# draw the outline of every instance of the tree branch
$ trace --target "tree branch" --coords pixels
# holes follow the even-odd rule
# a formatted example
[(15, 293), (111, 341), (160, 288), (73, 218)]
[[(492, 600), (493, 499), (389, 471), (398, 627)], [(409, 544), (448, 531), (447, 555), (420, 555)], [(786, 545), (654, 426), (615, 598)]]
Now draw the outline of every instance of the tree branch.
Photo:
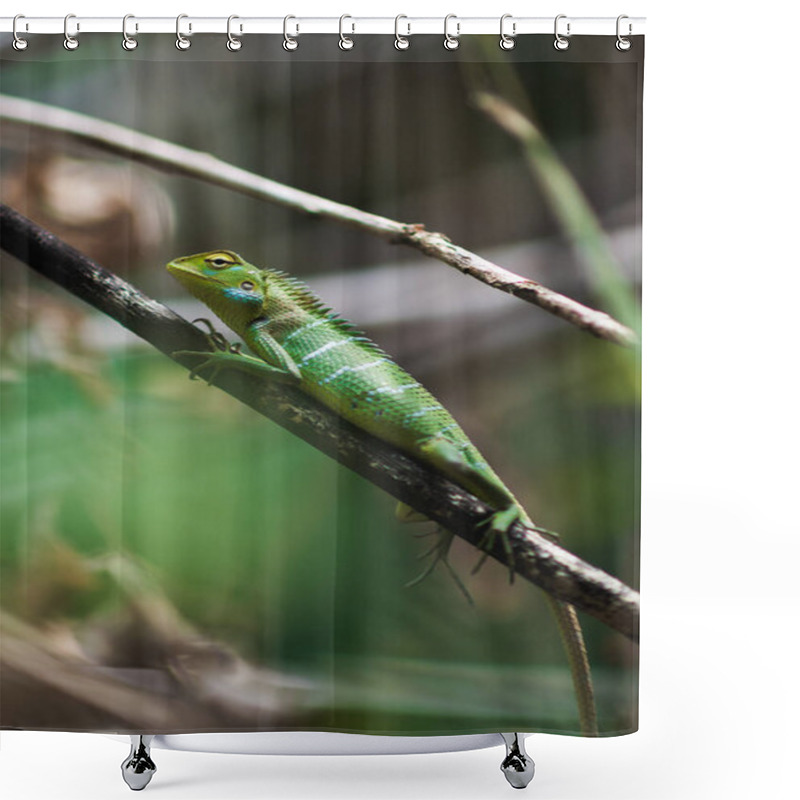
[[(491, 513), (489, 507), (435, 471), (351, 425), (297, 389), (230, 371), (219, 374), (217, 386), (477, 547), (484, 533), (479, 524)], [(0, 207), (0, 241), (2, 248), (51, 280), (109, 316), (170, 357), (175, 350), (205, 351), (208, 345), (202, 332), (166, 307), (142, 294), (135, 287), (104, 269), (18, 213), (4, 205)], [(635, 641), (638, 637), (639, 594), (618, 580), (539, 535), (518, 524), (509, 532), (517, 573), (559, 599), (577, 606)], [(498, 536), (490, 555), (505, 564), (502, 544)], [(173, 358), (187, 368), (196, 363), (193, 357)]]
[(0, 119), (54, 132), (170, 173), (192, 177), (250, 196), (275, 203), (309, 215), (326, 218), (349, 225), (394, 243), (409, 245), (487, 284), (531, 303), (597, 337), (625, 346), (632, 346), (638, 341), (635, 333), (606, 313), (586, 306), (539, 283), (503, 268), (453, 243), (443, 234), (429, 231), (421, 224), (402, 223), (296, 189), (236, 167), (208, 154), (187, 148), (110, 123), (84, 115), (27, 100), (0, 95)]

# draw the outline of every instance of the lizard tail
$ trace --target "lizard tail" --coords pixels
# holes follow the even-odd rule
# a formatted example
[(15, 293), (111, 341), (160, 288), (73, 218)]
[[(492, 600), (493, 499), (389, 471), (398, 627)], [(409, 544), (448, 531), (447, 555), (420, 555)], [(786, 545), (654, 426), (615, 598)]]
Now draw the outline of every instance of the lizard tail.
[(560, 601), (546, 594), (549, 603), (556, 619), (568, 659), (577, 701), (581, 731), (585, 736), (598, 736), (598, 728), (591, 672), (583, 636), (575, 608), (571, 605)]
[[(578, 708), (580, 728), (585, 736), (598, 736), (598, 726), (591, 669), (581, 626), (574, 606), (558, 600), (545, 591), (546, 597), (556, 620), (562, 642), (566, 652)], [(515, 500), (523, 522), (554, 541), (558, 541), (558, 534), (536, 526), (519, 503)]]

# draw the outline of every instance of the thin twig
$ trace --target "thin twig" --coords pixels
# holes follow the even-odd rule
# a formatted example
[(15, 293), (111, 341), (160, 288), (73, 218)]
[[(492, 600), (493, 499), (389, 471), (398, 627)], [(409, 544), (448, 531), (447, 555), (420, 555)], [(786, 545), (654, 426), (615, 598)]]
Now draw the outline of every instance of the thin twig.
[[(353, 426), (296, 388), (264, 381), (254, 376), (230, 372), (220, 374), (216, 385), (428, 517), (477, 547), (486, 530), (480, 525), (492, 511), (489, 507), (430, 468)], [(0, 241), (4, 250), (109, 316), (169, 356), (177, 350), (207, 350), (205, 334), (172, 311), (138, 291), (135, 287), (104, 269), (12, 209), (0, 205)], [(517, 573), (555, 597), (581, 609), (634, 640), (638, 640), (639, 594), (617, 579), (587, 563), (532, 530), (518, 524), (509, 531)], [(506, 561), (500, 536), (490, 551), (502, 564)], [(173, 358), (187, 368), (197, 363), (193, 356)]]
[(582, 190), (551, 144), (531, 120), (501, 96), (481, 91), (472, 96), (474, 104), (499, 126), (519, 142), (531, 172), (537, 179), (564, 231), (571, 241), (591, 274), (600, 295), (615, 316), (638, 330), (641, 326), (638, 305), (630, 289), (622, 277), (620, 268), (598, 219)]
[(588, 307), (537, 282), (505, 269), (453, 243), (443, 234), (429, 231), (421, 224), (402, 223), (296, 189), (236, 167), (209, 154), (187, 148), (114, 124), (84, 115), (27, 100), (0, 95), (0, 119), (57, 133), (170, 173), (193, 177), (250, 196), (276, 203), (306, 214), (326, 218), (349, 225), (394, 243), (409, 245), (489, 285), (532, 303), (598, 337), (625, 346), (631, 346), (638, 340), (635, 333), (604, 312)]

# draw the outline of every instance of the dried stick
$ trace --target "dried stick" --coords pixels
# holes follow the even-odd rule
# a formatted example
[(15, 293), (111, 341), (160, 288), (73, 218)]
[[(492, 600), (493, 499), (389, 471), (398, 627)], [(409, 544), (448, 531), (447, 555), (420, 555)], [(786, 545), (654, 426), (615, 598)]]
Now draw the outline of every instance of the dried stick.
[(519, 142), (531, 172), (535, 176), (560, 224), (591, 273), (598, 290), (606, 305), (616, 317), (627, 322), (635, 328), (640, 328), (639, 310), (632, 293), (622, 278), (620, 269), (597, 217), (581, 189), (554, 149), (532, 121), (501, 96), (479, 91), (473, 95), (473, 103), (499, 126)]
[(209, 154), (187, 148), (114, 124), (84, 115), (27, 100), (0, 95), (0, 120), (39, 128), (77, 140), (169, 173), (193, 177), (250, 196), (276, 203), (309, 215), (327, 218), (359, 229), (394, 243), (409, 245), (489, 285), (527, 301), (573, 324), (597, 337), (625, 346), (631, 346), (637, 342), (636, 333), (606, 313), (586, 306), (539, 283), (503, 268), (453, 243), (443, 234), (429, 231), (421, 224), (402, 223), (296, 189), (236, 167)]
[[(438, 523), (477, 547), (485, 532), (480, 525), (492, 511), (489, 507), (433, 470), (346, 422), (296, 388), (268, 382), (253, 376), (226, 371), (219, 375), (217, 386)], [(187, 368), (197, 363), (194, 357), (172, 357), (176, 350), (203, 351), (208, 348), (204, 333), (163, 305), (139, 292), (135, 287), (106, 270), (4, 204), (0, 208), (0, 244), (4, 250), (112, 318)], [(518, 523), (509, 533), (517, 573), (558, 599), (580, 608), (633, 640), (638, 641), (639, 595), (630, 587)], [(489, 553), (501, 563), (507, 563), (499, 536)]]

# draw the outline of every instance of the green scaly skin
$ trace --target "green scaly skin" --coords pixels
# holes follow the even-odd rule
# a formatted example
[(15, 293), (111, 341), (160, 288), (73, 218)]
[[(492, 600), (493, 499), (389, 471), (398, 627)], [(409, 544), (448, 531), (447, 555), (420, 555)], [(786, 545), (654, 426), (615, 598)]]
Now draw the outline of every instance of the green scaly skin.
[[(179, 258), (166, 265), (170, 273), (244, 340), (257, 359), (217, 343), (217, 352), (195, 354), (207, 357), (192, 373), (209, 370), (209, 383), (220, 369), (235, 368), (296, 386), (360, 428), (444, 473), (448, 478), (496, 510), (487, 522), (486, 544), (501, 536), (513, 570), (507, 531), (516, 522), (535, 528), (525, 511), (446, 409), (421, 385), (369, 339), (329, 309), (302, 282), (281, 271), (254, 267), (232, 251), (220, 250)], [(577, 697), (582, 731), (590, 735), (597, 732), (591, 676), (581, 628), (573, 607), (549, 597), (567, 652)], [(398, 506), (399, 518), (413, 518), (407, 506)]]

